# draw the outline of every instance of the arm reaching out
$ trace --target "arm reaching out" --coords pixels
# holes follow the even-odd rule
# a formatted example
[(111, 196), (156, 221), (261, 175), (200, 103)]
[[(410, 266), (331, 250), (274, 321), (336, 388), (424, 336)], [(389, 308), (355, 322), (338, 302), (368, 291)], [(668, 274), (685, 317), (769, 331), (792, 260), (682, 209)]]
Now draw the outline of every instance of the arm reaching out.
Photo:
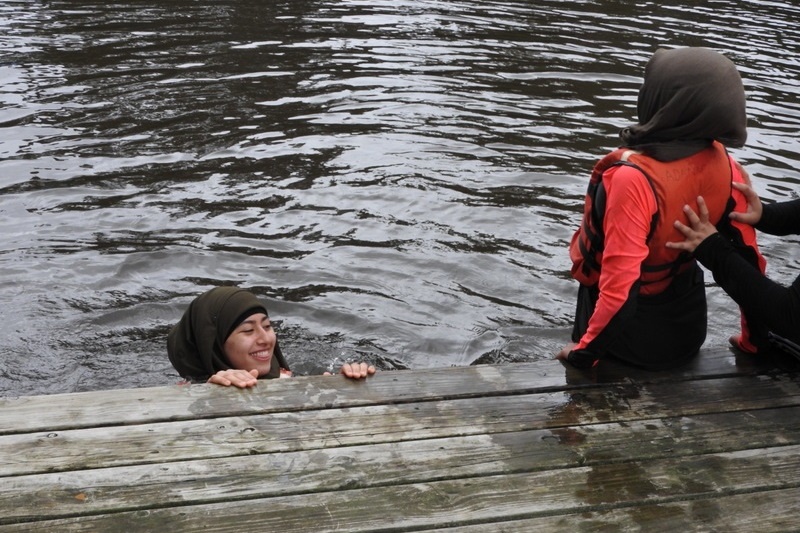
[[(361, 379), (373, 375), (376, 371), (375, 367), (364, 362), (358, 363), (345, 363), (341, 368), (339, 373), (351, 379)], [(325, 372), (324, 375), (333, 375), (329, 372)]]
[(257, 384), (258, 370), (253, 370), (230, 369), (226, 370), (222, 370), (213, 375), (208, 379), (208, 383), (212, 383), (224, 386), (233, 386), (241, 388), (246, 388), (253, 387)]
[(761, 219), (763, 212), (763, 206), (758, 195), (750, 185), (736, 182), (732, 182), (732, 186), (743, 193), (747, 201), (747, 210), (745, 213), (737, 212), (730, 212), (729, 217), (733, 220), (755, 226)]
[(668, 248), (683, 250), (692, 253), (701, 242), (711, 235), (717, 232), (715, 226), (709, 222), (709, 212), (706, 204), (702, 196), (698, 196), (697, 201), (697, 207), (699, 215), (688, 205), (684, 206), (684, 212), (686, 213), (690, 227), (677, 220), (674, 223), (674, 227), (682, 233), (686, 238), (683, 242), (666, 242)]
[(348, 378), (357, 379), (365, 378), (375, 373), (375, 367), (363, 362), (358, 363), (347, 363), (343, 365), (340, 372)]

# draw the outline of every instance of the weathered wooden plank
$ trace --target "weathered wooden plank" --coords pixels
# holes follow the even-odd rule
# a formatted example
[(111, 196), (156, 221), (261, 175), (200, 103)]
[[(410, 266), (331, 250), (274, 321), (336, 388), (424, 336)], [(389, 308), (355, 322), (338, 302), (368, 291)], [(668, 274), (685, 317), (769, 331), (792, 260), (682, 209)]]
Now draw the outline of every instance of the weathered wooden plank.
[(650, 382), (708, 378), (713, 376), (750, 375), (763, 372), (770, 367), (751, 364), (744, 365), (726, 351), (707, 351), (684, 368), (669, 372), (653, 373), (609, 363), (603, 364), (597, 372), (585, 373), (551, 360), (503, 365), (485, 365), (412, 371), (381, 372), (365, 381), (354, 382), (341, 377), (308, 377), (262, 382), (253, 390), (241, 391), (206, 385), (160, 387), (41, 396), (0, 398), (0, 435), (22, 432), (51, 431), (92, 427), (231, 416), (250, 414), (423, 401), (571, 389), (577, 387), (624, 381)]
[(548, 515), (603, 511), (611, 509), (665, 506), (689, 500), (704, 501), (711, 508), (717, 498), (735, 495), (798, 488), (797, 471), (800, 460), (800, 446), (783, 447), (641, 462), (611, 463), (567, 469), (337, 491), (262, 499), (224, 502), (196, 506), (184, 506), (6, 525), (2, 531), (51, 531), (70, 532), (93, 531), (212, 531), (219, 532), (248, 530), (292, 532), (365, 531), (400, 531), (528, 518)]
[(800, 386), (792, 376), (775, 377), (758, 376), (670, 383), (619, 384), (573, 391), (436, 401), (233, 417), (13, 435), (0, 436), (0, 476), (40, 473), (183, 460), (315, 449), (319, 448), (505, 432), (593, 424), (615, 421), (629, 421), (800, 405)]
[(611, 359), (601, 361), (597, 367), (589, 371), (578, 370), (565, 365), (565, 382), (570, 385), (585, 385), (595, 383), (641, 382), (682, 381), (693, 379), (704, 379), (731, 376), (754, 375), (768, 373), (781, 373), (769, 358), (739, 354), (725, 347), (703, 348), (697, 357), (682, 367), (666, 371), (653, 372), (632, 367)]
[(5, 478), (0, 486), (0, 523), (96, 514), (113, 511), (144, 510), (160, 507), (303, 494), (341, 490), (587, 466), (718, 453), (777, 446), (800, 445), (800, 407), (762, 410), (755, 417), (749, 412), (724, 413), (672, 419), (639, 421), (495, 434), (293, 452), (81, 471)]
[(0, 435), (15, 432), (52, 431), (78, 428), (245, 415), (367, 405), (373, 405), (537, 391), (564, 385), (564, 368), (556, 361), (538, 363), (498, 366), (485, 365), (469, 367), (433, 369), (424, 372), (404, 371), (380, 372), (366, 380), (354, 381), (338, 376), (301, 377), (285, 380), (262, 381), (254, 389), (240, 390), (203, 384), (193, 385), (91, 392), (32, 397), (0, 398)]
[(553, 533), (596, 532), (632, 533), (651, 532), (692, 532), (761, 533), (797, 532), (800, 528), (800, 489), (790, 488), (732, 495), (699, 500), (677, 501), (630, 507), (621, 507), (569, 514), (499, 522), (485, 523), (466, 526), (418, 530), (427, 533), (522, 533), (541, 532)]

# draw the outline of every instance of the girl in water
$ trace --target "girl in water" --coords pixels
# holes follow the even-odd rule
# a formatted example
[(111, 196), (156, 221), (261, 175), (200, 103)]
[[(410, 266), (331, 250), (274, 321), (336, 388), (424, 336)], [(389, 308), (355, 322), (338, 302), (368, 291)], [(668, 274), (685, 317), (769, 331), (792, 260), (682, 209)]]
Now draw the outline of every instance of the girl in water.
[[(292, 376), (291, 372), (281, 350), (265, 306), (250, 292), (234, 287), (217, 287), (202, 294), (192, 301), (181, 319), (170, 331), (168, 337), (168, 356), (173, 366), (183, 378), (191, 382), (205, 382), (244, 388), (255, 386), (258, 380)], [(375, 367), (362, 362), (344, 364), (340, 372), (350, 378), (357, 379), (364, 378), (375, 373)]]

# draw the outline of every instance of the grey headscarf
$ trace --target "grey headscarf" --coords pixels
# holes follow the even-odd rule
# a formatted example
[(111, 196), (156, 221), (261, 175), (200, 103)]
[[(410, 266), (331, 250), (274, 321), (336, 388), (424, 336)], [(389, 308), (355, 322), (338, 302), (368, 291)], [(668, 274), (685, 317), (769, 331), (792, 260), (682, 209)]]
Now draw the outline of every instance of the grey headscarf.
[[(192, 301), (179, 322), (172, 328), (168, 335), (167, 350), (170, 361), (181, 376), (192, 381), (205, 381), (212, 375), (219, 371), (231, 368), (223, 349), (225, 341), (235, 328), (248, 317), (256, 313), (267, 313), (266, 307), (250, 292), (234, 287), (217, 287), (202, 294)], [(278, 377), (281, 368), (289, 369), (276, 340), (270, 372), (264, 377), (271, 378)]]
[(729, 147), (742, 147), (746, 140), (746, 108), (744, 88), (739, 74), (733, 62), (717, 52), (707, 48), (690, 47), (668, 50), (658, 49), (646, 65), (643, 84), (638, 95), (638, 124), (622, 129), (620, 136), (625, 146), (640, 150), (661, 161), (670, 161), (687, 157), (709, 146), (714, 139)]

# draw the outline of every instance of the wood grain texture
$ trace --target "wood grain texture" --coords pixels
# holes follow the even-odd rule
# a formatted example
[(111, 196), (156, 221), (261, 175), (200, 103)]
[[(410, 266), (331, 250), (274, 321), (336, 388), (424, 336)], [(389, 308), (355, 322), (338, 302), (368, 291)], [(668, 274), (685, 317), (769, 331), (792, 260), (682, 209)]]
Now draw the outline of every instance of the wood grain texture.
[(567, 369), (556, 361), (415, 371), (382, 372), (364, 382), (322, 376), (263, 382), (254, 390), (242, 391), (207, 385), (110, 391), (0, 400), (0, 531), (279, 531), (283, 532), (366, 531), (657, 531), (664, 530), (775, 531), (796, 529), (800, 474), (800, 376), (719, 352), (676, 371), (653, 374), (610, 364), (590, 374)]

